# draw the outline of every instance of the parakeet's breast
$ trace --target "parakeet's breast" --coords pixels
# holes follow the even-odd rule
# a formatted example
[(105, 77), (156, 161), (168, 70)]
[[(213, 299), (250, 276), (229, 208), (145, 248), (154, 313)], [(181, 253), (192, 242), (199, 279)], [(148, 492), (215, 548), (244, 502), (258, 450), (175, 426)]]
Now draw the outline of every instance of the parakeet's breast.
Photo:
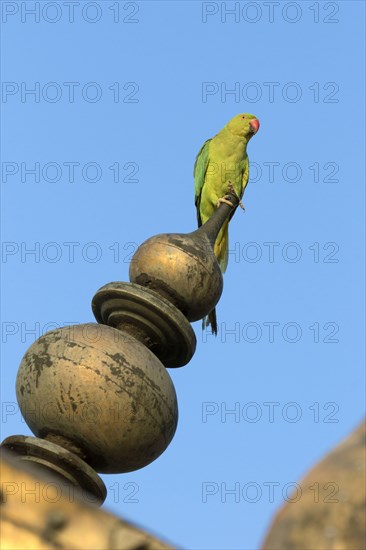
[(244, 191), (243, 178), (247, 163), (246, 146), (246, 142), (238, 138), (228, 139), (223, 139), (219, 134), (211, 140), (209, 150), (209, 161), (205, 177), (205, 183), (202, 190), (202, 201), (205, 205), (207, 200), (210, 203), (209, 214), (212, 215), (218, 199), (222, 197), (227, 193), (229, 180), (232, 183), (238, 195), (242, 197)]

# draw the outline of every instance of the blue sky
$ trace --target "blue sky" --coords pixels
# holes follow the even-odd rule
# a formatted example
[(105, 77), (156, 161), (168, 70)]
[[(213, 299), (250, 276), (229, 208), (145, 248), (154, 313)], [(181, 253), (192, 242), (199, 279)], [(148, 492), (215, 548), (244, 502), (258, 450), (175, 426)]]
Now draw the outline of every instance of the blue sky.
[(176, 435), (166, 452), (150, 466), (130, 474), (103, 476), (109, 492), (105, 507), (187, 549), (257, 549), (272, 518), (295, 482), (361, 420), (364, 412), (364, 158), (364, 2), (113, 2), (109, 0), (68, 5), (62, 2), (2, 2), (2, 309), (2, 436), (31, 433), (15, 408), (15, 378), (22, 356), (38, 335), (57, 326), (94, 321), (89, 302), (98, 288), (111, 281), (127, 281), (130, 256), (144, 239), (161, 232), (188, 232), (196, 228), (192, 171), (195, 157), (204, 140), (214, 135), (238, 112), (257, 114), (262, 126), (247, 148), (253, 173), (244, 198), (247, 213), (237, 212), (231, 224), (229, 264), (218, 309), (219, 337), (202, 334), (200, 322), (194, 324), (198, 350), (188, 366), (169, 372), (177, 390), (180, 417)]

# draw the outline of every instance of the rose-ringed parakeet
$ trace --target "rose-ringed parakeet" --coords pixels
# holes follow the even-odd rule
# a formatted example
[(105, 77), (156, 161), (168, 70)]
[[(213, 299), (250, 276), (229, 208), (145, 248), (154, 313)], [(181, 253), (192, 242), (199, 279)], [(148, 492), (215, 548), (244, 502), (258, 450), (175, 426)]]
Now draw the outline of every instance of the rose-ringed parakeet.
[[(194, 167), (194, 177), (195, 203), (197, 211), (197, 218), (199, 227), (209, 219), (221, 202), (229, 202), (226, 196), (230, 185), (241, 200), (249, 178), (249, 160), (247, 154), (247, 145), (250, 139), (259, 130), (259, 121), (253, 114), (239, 114), (229, 121), (221, 131), (203, 144), (197, 156)], [(214, 250), (222, 272), (225, 272), (228, 261), (228, 221), (223, 226), (216, 240)], [(209, 313), (208, 318), (203, 320), (206, 326), (211, 325), (212, 332), (217, 333), (216, 309)], [(234, 210), (229, 218), (234, 214)]]

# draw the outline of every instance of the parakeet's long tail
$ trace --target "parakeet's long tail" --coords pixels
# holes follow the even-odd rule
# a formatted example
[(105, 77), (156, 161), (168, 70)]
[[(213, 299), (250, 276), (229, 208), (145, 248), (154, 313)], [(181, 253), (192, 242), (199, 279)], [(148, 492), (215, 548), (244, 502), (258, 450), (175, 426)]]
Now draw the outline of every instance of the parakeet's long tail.
[[(214, 251), (222, 272), (225, 273), (228, 263), (228, 224), (225, 225), (221, 234), (219, 234), (218, 238), (215, 243)], [(211, 330), (213, 334), (217, 335), (217, 324), (216, 309), (214, 308), (203, 320), (203, 328), (211, 326)]]
[(203, 318), (202, 323), (202, 329), (204, 330), (206, 327), (211, 326), (211, 330), (213, 334), (217, 335), (217, 326), (216, 309), (214, 308), (208, 315), (208, 316)]
[(220, 266), (222, 272), (223, 274), (226, 270), (228, 263), (228, 222), (221, 232), (221, 230), (215, 243), (214, 252)]

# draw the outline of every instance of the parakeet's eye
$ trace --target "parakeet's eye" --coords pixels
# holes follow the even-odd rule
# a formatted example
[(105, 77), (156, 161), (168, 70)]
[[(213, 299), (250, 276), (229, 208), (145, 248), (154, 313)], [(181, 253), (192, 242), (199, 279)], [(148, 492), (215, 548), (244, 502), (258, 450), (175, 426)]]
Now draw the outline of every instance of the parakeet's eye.
[(243, 116), (242, 115), (242, 119), (245, 119), (247, 117)]

